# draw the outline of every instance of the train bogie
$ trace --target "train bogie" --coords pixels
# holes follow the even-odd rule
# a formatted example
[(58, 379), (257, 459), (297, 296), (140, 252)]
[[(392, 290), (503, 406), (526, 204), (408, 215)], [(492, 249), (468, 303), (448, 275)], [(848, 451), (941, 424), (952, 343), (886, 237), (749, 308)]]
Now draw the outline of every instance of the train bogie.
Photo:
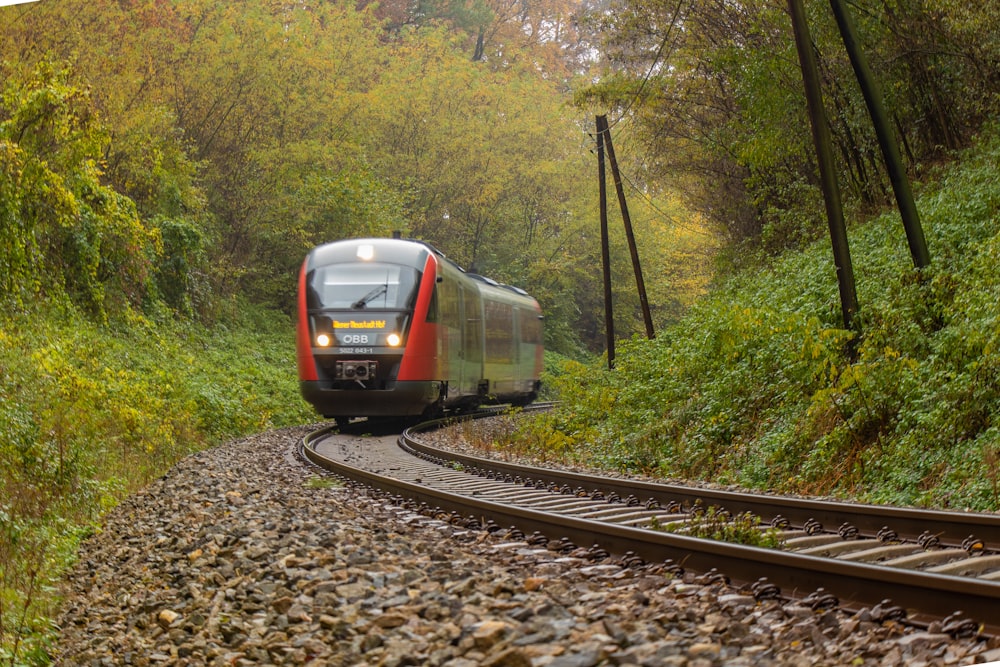
[(297, 345), (300, 386), (303, 397), (325, 416), (344, 420), (355, 417), (430, 415), (449, 408), (470, 407), (486, 402), (528, 403), (538, 395), (542, 362), (541, 310), (536, 301), (524, 292), (465, 272), (428, 244), (398, 239), (358, 239), (331, 243), (315, 248), (304, 261), (299, 278)]

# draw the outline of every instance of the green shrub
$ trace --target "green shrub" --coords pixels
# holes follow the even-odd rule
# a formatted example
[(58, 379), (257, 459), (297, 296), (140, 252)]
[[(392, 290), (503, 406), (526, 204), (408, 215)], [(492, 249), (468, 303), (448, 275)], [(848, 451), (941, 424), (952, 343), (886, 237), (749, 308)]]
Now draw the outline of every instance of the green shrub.
[(143, 226), (133, 201), (102, 183), (100, 161), (107, 138), (87, 90), (71, 83), (69, 71), (43, 61), (26, 80), (8, 79), (0, 92), (0, 251), (0, 305), (21, 305), (42, 293), (66, 292), (77, 305), (99, 319), (126, 306), (141, 304), (147, 295), (151, 259), (158, 253), (159, 235)]
[(849, 229), (860, 303), (860, 335), (840, 329), (840, 305), (828, 241), (819, 242), (805, 252), (789, 254), (768, 269), (739, 274), (693, 307), (683, 320), (651, 341), (633, 340), (620, 345), (614, 372), (597, 363), (568, 365), (553, 383), (562, 402), (559, 410), (529, 425), (531, 442), (556, 446), (575, 459), (615, 469), (736, 484), (779, 491), (836, 494), (870, 501), (993, 509), (1000, 507), (996, 467), (1000, 394), (1000, 242), (1000, 188), (994, 167), (1000, 159), (1000, 132), (993, 128), (963, 160), (939, 171), (937, 185), (922, 187), (918, 203), (932, 255), (931, 267), (914, 270), (898, 215), (893, 212)]
[(78, 539), (111, 507), (189, 453), (228, 439), (269, 428), (313, 421), (316, 417), (298, 395), (291, 322), (283, 315), (241, 306), (241, 318), (212, 329), (174, 318), (151, 320), (130, 310), (108, 325), (95, 324), (70, 305), (49, 305), (0, 318), (0, 664), (44, 664), (50, 629), (47, 618), (54, 610), (53, 586), (74, 552)]

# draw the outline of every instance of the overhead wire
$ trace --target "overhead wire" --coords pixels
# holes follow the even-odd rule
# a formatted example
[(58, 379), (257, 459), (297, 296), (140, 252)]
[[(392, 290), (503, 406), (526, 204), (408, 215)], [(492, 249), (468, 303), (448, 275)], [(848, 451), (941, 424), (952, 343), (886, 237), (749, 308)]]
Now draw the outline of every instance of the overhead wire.
[(672, 34), (682, 7), (687, 0), (678, 0), (678, 2), (665, 34), (658, 48), (654, 59), (642, 80), (639, 87), (619, 116), (613, 122), (609, 122), (609, 130), (624, 120), (632, 107), (641, 96), (655, 69), (663, 56), (663, 53)]
[(680, 221), (673, 215), (661, 209), (644, 190), (643, 190), (630, 178), (619, 169), (619, 174), (624, 182), (626, 182), (645, 202), (647, 206), (669, 222), (675, 227), (691, 233), (707, 236), (712, 236), (709, 232), (691, 226)]
[[(676, 228), (695, 234), (711, 237), (711, 233), (682, 222), (674, 215), (664, 210), (654, 202), (652, 197), (643, 189), (638, 185), (634, 179), (623, 173), (619, 163), (618, 172), (623, 182), (627, 184), (645, 203), (649, 208)], [(592, 147), (587, 149), (592, 155), (596, 155), (596, 150)], [(591, 140), (596, 140), (595, 135), (587, 133)]]
[[(678, 0), (663, 38), (660, 43), (654, 58), (642, 80), (636, 93), (629, 99), (628, 103), (618, 116), (608, 124), (608, 132), (625, 121), (632, 118), (629, 114), (632, 108), (640, 99), (656, 68), (664, 58), (664, 53), (672, 35), (682, 8), (687, 0)], [(619, 167), (619, 173), (621, 177), (645, 202), (653, 211), (676, 227), (694, 234), (710, 236), (708, 232), (680, 222), (676, 217), (665, 211), (655, 204), (650, 196), (636, 184), (634, 180), (623, 174)]]

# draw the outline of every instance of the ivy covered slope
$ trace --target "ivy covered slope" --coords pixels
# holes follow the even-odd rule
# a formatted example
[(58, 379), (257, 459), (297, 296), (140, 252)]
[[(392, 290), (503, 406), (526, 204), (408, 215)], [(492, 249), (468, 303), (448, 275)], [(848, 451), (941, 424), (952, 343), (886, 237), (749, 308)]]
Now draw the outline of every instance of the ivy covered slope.
[(107, 184), (102, 158), (109, 132), (97, 119), (89, 94), (51, 66), (41, 66), (26, 84), (9, 80), (0, 92), (0, 665), (47, 664), (46, 645), (52, 636), (56, 583), (79, 540), (108, 508), (192, 451), (250, 432), (315, 419), (297, 393), (291, 321), (287, 315), (213, 296), (200, 281), (205, 269), (203, 239), (196, 226), (195, 191), (158, 167), (159, 182), (151, 190), (162, 203), (145, 209)]
[(1000, 190), (995, 168), (1000, 161), (1000, 130), (987, 130), (974, 148), (918, 189), (918, 205), (932, 254), (932, 266), (920, 272), (912, 266), (898, 213), (854, 225), (849, 233), (861, 307), (861, 334), (843, 331), (830, 241), (818, 242), (802, 254), (792, 253), (768, 268), (739, 276), (694, 307), (685, 319), (652, 342), (636, 340), (619, 350), (615, 372), (600, 366), (569, 365), (557, 380), (563, 402), (559, 411), (532, 424), (529, 442), (537, 454), (557, 453), (618, 469), (719, 482), (775, 491), (838, 495), (867, 501), (1000, 510), (1000, 277)]
[(0, 318), (0, 584), (3, 605), (0, 626), (0, 662), (15, 657), (14, 664), (44, 664), (53, 586), (81, 536), (120, 498), (153, 479), (184, 455), (229, 438), (281, 425), (307, 423), (315, 418), (297, 396), (290, 328), (287, 318), (256, 309), (211, 329), (195, 323), (130, 315), (127, 322), (98, 325), (70, 305), (50, 306)]

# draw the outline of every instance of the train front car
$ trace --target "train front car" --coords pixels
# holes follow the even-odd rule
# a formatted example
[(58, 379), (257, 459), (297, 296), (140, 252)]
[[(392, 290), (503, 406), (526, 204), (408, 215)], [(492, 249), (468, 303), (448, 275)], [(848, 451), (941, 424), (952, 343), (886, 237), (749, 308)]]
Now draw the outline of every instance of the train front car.
[(433, 297), (437, 260), (431, 249), (423, 244), (395, 239), (361, 239), (330, 243), (315, 248), (304, 261), (299, 278), (297, 350), (301, 394), (319, 413), (343, 423), (354, 417), (419, 415), (441, 401), (443, 384), (436, 376), (436, 343), (432, 333), (413, 325), (417, 316), (423, 322)]
[(538, 303), (523, 291), (467, 273), (426, 243), (397, 239), (363, 239), (334, 242), (315, 248), (306, 258), (299, 277), (297, 349), (301, 394), (319, 413), (342, 424), (354, 417), (393, 417), (434, 416), (447, 409), (469, 409), (486, 402), (529, 403), (537, 397), (542, 366), (542, 316)]

